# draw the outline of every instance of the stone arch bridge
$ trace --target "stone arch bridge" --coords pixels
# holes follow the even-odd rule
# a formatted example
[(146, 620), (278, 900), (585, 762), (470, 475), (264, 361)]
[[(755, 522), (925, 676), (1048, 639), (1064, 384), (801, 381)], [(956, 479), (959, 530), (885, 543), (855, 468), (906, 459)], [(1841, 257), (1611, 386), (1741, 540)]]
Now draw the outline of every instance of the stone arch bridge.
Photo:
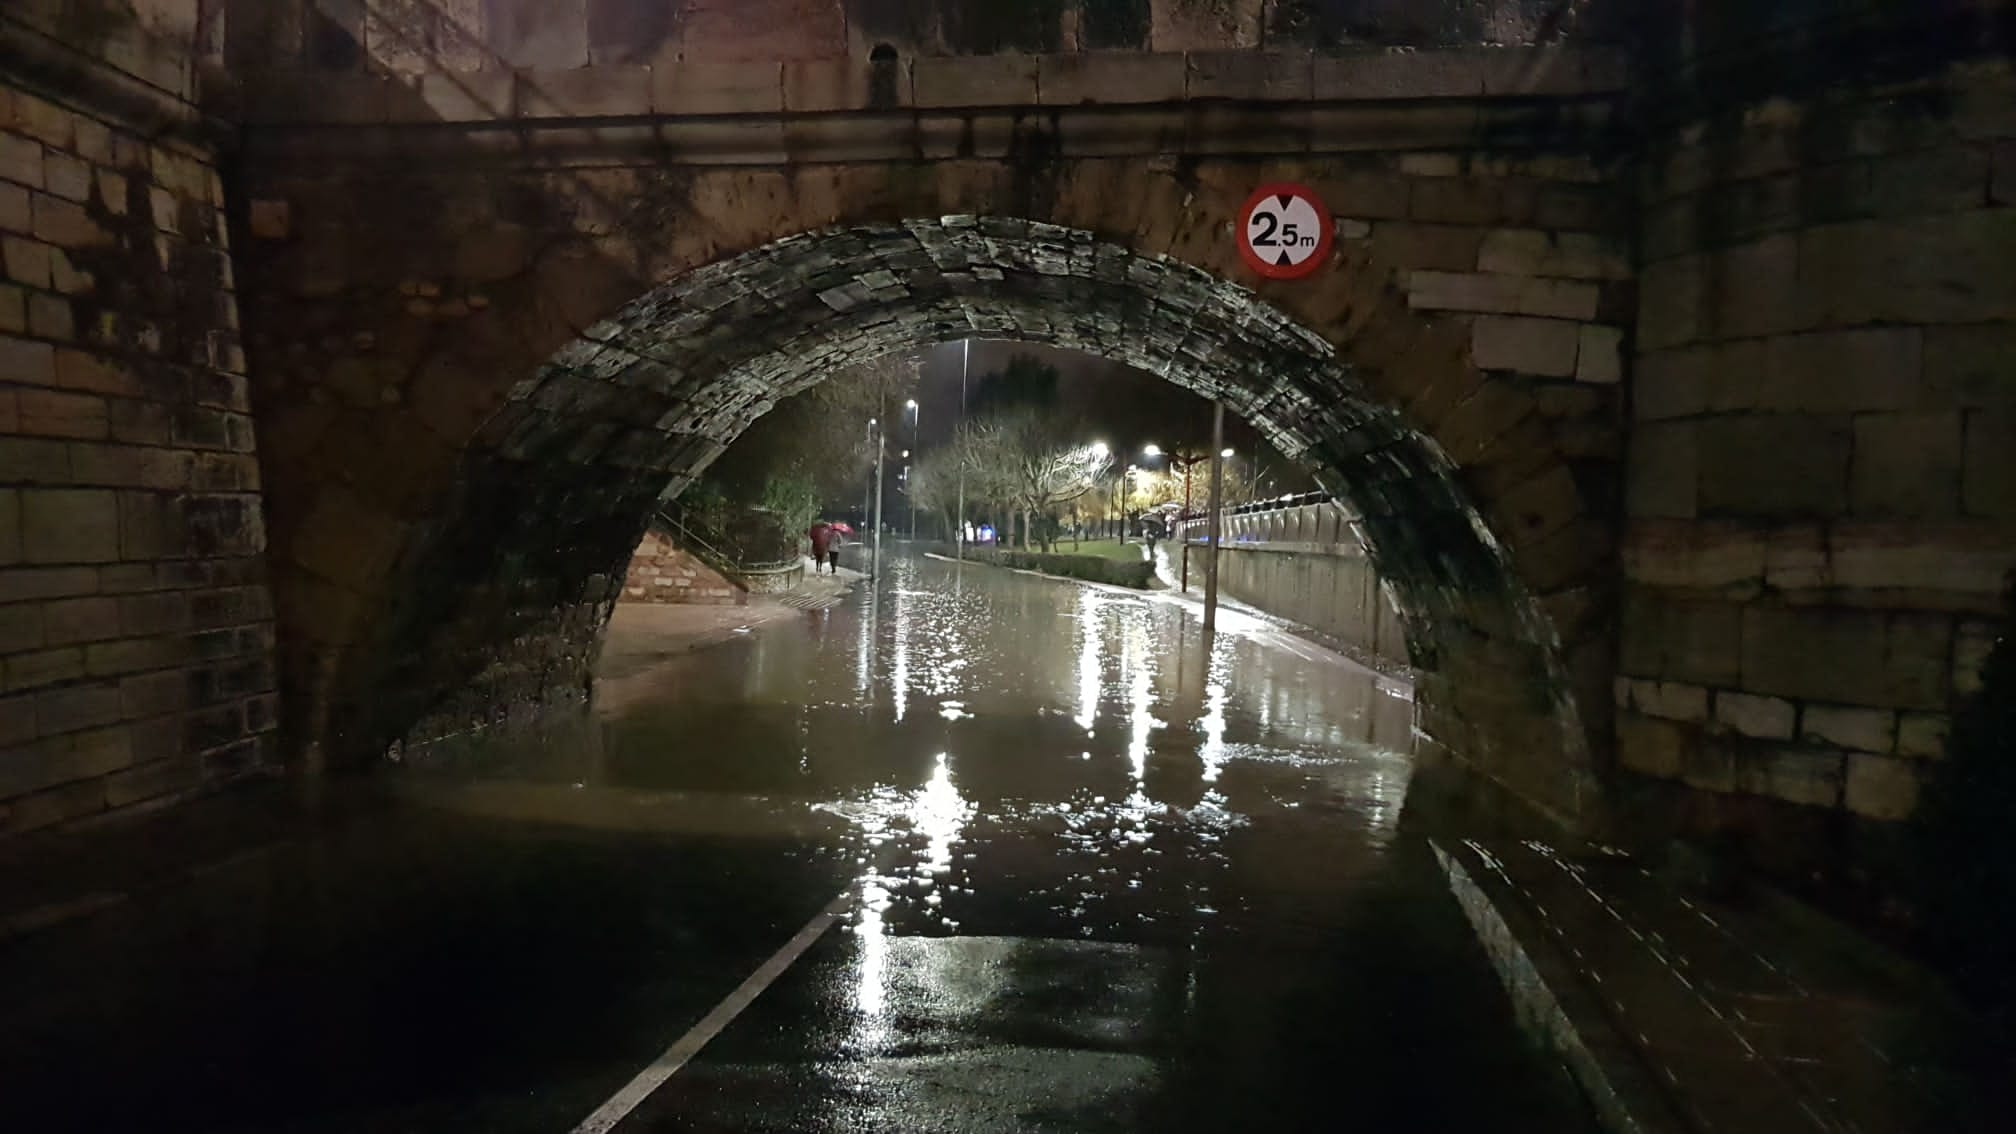
[[(1350, 504), (1401, 605), (1423, 686), (1422, 734), (1560, 820), (1589, 823), (1649, 803), (1670, 829), (1733, 831), (1787, 869), (1834, 869), (1859, 831), (1907, 815), (1954, 700), (1970, 692), (2012, 558), (2010, 337), (2016, 324), (2016, 128), (2006, 3), (1899, 4), (1074, 0), (1019, 6), (941, 2), (640, 0), (153, 3), (130, 15), (51, 0), (9, 18), (0, 223), (11, 234), (0, 326), (21, 437), (8, 491), (25, 575), (7, 661), (10, 826), (59, 821), (285, 762), (368, 759), (397, 739), (465, 727), (509, 704), (581, 695), (598, 631), (653, 501), (689, 480), (771, 404), (851, 362), (969, 335), (1052, 343), (1120, 359), (1227, 402)], [(1228, 229), (1255, 185), (1308, 183), (1338, 216), (1333, 263), (1308, 282), (1265, 284), (1241, 266)], [(1877, 63), (1853, 75), (1828, 69), (1845, 52)]]

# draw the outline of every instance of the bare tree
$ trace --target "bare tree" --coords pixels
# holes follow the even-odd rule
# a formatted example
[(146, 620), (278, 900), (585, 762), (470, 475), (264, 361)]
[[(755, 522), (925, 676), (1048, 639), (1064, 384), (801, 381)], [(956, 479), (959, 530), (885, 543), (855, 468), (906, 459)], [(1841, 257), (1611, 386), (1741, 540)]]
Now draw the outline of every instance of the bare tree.
[(949, 444), (918, 456), (910, 471), (910, 489), (914, 502), (945, 517), (947, 530), (955, 529), (962, 491), (969, 515), (984, 515), (1008, 505), (1013, 491), (1007, 476), (1008, 464), (1000, 433), (987, 421), (960, 425)]
[(1105, 445), (1076, 443), (1069, 437), (1074, 423), (1060, 415), (1025, 407), (998, 414), (976, 427), (977, 453), (990, 467), (989, 479), (1004, 489), (1005, 501), (1021, 516), (1023, 548), (1037, 541), (1047, 550), (1053, 543), (1047, 522), (1043, 536), (1035, 535), (1035, 517), (1054, 520), (1059, 507), (1075, 502), (1092, 491), (1111, 466), (1111, 456)]

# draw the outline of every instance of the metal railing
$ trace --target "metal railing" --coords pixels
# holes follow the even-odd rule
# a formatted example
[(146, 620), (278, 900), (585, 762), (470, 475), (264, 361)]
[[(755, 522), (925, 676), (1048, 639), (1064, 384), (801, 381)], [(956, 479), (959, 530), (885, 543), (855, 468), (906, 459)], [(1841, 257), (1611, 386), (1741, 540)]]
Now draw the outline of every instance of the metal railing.
[(656, 515), (657, 521), (665, 526), (688, 551), (712, 569), (730, 577), (783, 570), (799, 564), (800, 560), (796, 557), (772, 561), (746, 562), (740, 557), (724, 551), (697, 535), (671, 508), (661, 508)]

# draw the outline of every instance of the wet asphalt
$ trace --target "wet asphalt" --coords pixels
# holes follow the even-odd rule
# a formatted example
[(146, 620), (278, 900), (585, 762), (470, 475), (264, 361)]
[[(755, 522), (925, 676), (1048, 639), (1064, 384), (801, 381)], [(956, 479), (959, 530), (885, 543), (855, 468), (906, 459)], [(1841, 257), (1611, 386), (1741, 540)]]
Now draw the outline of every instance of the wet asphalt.
[(692, 1060), (616, 1126), (619, 1131), (1571, 1131), (1591, 1128), (1585, 1110), (1552, 1062), (1529, 1046), (1409, 816), (1411, 706), (1406, 688), (1232, 613), (1207, 651), (1194, 607), (1179, 600), (893, 555), (878, 586), (693, 655), (606, 657), (597, 718), (585, 726), (471, 743), (381, 775), (345, 818), (104, 914), (0, 946), (0, 1107), (21, 1130), (572, 1131), (842, 894), (846, 912)]

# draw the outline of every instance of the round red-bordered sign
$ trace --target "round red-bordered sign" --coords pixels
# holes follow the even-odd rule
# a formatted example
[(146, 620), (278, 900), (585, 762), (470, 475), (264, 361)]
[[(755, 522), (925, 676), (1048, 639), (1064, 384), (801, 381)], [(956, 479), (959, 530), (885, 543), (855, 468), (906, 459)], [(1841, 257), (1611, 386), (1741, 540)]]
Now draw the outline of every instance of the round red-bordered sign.
[(1267, 279), (1288, 280), (1306, 278), (1321, 269), (1328, 261), (1333, 242), (1333, 218), (1318, 196), (1305, 186), (1288, 182), (1262, 186), (1246, 201), (1237, 221), (1237, 244), (1241, 256), (1252, 270)]

